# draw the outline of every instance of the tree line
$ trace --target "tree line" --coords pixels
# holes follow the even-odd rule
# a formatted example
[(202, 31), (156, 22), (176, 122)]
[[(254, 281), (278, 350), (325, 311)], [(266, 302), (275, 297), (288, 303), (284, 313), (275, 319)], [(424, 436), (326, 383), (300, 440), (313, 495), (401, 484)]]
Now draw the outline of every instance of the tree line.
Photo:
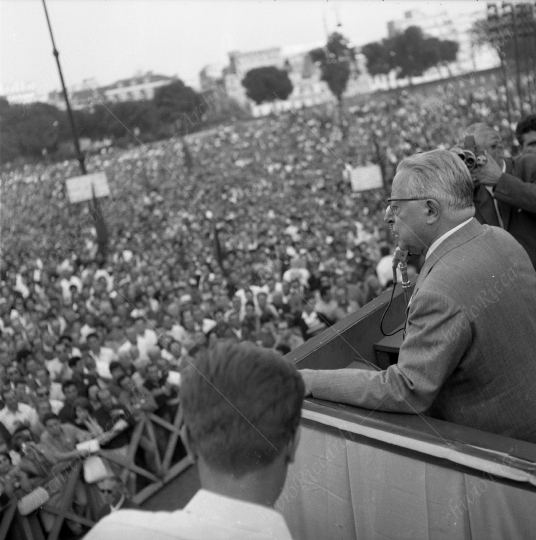
[[(78, 137), (95, 141), (110, 140), (115, 147), (126, 147), (131, 144), (147, 143), (177, 135), (181, 136), (226, 121), (247, 116), (246, 112), (235, 102), (218, 89), (203, 95), (178, 80), (156, 89), (153, 100), (145, 100), (97, 104), (87, 109), (73, 111)], [(72, 134), (70, 129), (67, 112), (47, 103), (11, 104), (4, 98), (0, 96), (0, 164), (14, 162), (18, 159), (27, 160), (47, 158), (64, 159), (73, 156)]]
[(448, 64), (456, 60), (459, 47), (458, 42), (451, 40), (443, 40), (436, 37), (426, 35), (419, 26), (410, 26), (406, 30), (391, 37), (367, 44), (362, 47), (362, 53), (365, 57), (367, 62), (367, 68), (371, 76), (378, 76), (383, 77), (389, 82), (389, 74), (394, 73), (397, 79), (409, 78), (411, 84), (413, 78), (423, 75), (427, 70), (444, 65), (448, 67)]
[[(110, 140), (114, 146), (123, 147), (141, 142), (146, 143), (192, 132), (229, 120), (246, 117), (248, 113), (222, 91), (215, 90), (209, 95), (199, 93), (178, 80), (156, 90), (153, 100), (133, 101), (97, 104), (87, 109), (73, 111), (79, 137), (95, 141)], [(72, 156), (72, 137), (66, 112), (46, 103), (11, 104), (4, 98), (0, 98), (0, 164), (11, 162), (20, 159), (39, 159), (44, 156), (60, 159)], [(457, 60), (458, 43), (425, 35), (421, 28), (412, 26), (400, 34), (363, 46), (361, 51), (366, 58), (368, 71), (373, 76), (387, 76), (394, 71), (397, 78), (411, 78), (422, 75), (427, 69)], [(342, 122), (342, 100), (351, 76), (359, 74), (357, 51), (341, 33), (335, 32), (328, 37), (326, 45), (308, 52), (310, 62), (320, 70), (321, 77), (337, 100)], [(287, 99), (294, 90), (289, 75), (290, 68), (281, 69), (272, 65), (249, 70), (242, 81), (247, 96), (257, 104)]]

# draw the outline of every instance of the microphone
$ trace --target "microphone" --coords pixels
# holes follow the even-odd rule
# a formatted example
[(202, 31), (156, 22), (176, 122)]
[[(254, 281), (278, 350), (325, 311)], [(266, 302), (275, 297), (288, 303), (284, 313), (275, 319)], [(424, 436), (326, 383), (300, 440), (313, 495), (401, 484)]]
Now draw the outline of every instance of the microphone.
[(403, 250), (399, 247), (397, 247), (394, 254), (392, 263), (393, 265), (394, 282), (396, 283), (396, 268), (399, 267), (402, 277), (402, 282), (401, 284), (403, 289), (408, 289), (410, 286), (410, 281), (408, 277), (407, 266), (407, 262), (409, 254), (408, 250)]

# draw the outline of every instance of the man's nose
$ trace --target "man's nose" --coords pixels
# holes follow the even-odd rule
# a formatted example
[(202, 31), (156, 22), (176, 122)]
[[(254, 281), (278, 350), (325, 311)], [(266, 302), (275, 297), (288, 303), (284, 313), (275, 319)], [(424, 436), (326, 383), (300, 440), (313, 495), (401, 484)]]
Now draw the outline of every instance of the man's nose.
[(391, 224), (394, 223), (394, 215), (391, 209), (391, 205), (387, 206), (384, 217), (384, 221), (387, 223)]

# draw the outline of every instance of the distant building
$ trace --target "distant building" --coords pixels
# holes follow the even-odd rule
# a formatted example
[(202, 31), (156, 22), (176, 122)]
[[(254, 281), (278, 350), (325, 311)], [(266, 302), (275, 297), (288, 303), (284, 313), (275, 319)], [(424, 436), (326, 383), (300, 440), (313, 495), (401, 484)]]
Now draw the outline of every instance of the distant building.
[[(83, 109), (89, 109), (105, 102), (119, 102), (145, 100), (151, 100), (154, 96), (155, 90), (160, 87), (171, 83), (178, 80), (174, 77), (153, 74), (151, 71), (144, 74), (138, 74), (131, 78), (118, 81), (108, 86), (100, 87), (97, 83), (95, 79), (86, 79), (79, 85), (73, 86), (69, 91), (69, 98), (71, 106), (74, 110)], [(48, 102), (61, 109), (65, 109), (66, 107), (62, 91), (53, 91), (48, 94)]]
[(10, 104), (27, 104), (39, 101), (46, 101), (46, 96), (37, 92), (35, 83), (18, 83), (9, 86), (2, 90), (0, 94), (7, 99)]
[(143, 100), (152, 100), (156, 89), (169, 84), (177, 80), (175, 77), (156, 75), (149, 71), (145, 74), (139, 74), (131, 78), (118, 81), (116, 83), (100, 89), (102, 92), (106, 101), (115, 102), (119, 102)]
[[(215, 66), (206, 66), (199, 74), (202, 91), (206, 91), (215, 85), (219, 85), (229, 97), (235, 100), (244, 107), (249, 108), (254, 116), (263, 116), (274, 112), (311, 106), (335, 100), (327, 84), (321, 80), (320, 69), (310, 60), (309, 51), (324, 45), (323, 43), (300, 45), (282, 48), (278, 47), (248, 52), (240, 52), (234, 51), (229, 53), (229, 65), (218, 73)], [(291, 94), (286, 100), (263, 103), (258, 105), (248, 98), (242, 82), (247, 72), (254, 68), (273, 66), (287, 71), (293, 86), (293, 90)], [(364, 92), (370, 91), (371, 85), (371, 79), (366, 72), (363, 56), (359, 55), (358, 60), (359, 72), (351, 75), (345, 96), (349, 96)]]

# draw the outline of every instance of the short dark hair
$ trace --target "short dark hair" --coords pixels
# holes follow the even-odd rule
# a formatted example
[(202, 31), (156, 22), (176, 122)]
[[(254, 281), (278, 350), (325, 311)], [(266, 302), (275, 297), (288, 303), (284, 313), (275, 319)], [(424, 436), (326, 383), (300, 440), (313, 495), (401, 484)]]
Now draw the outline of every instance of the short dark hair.
[(59, 417), (55, 414), (52, 412), (48, 412), (50, 413), (46, 413), (43, 418), (43, 425), (47, 426), (47, 422), (51, 419), (54, 419), (59, 420)]
[(76, 366), (77, 363), (82, 360), (82, 358), (78, 356), (74, 356), (69, 359), (68, 363), (71, 368)]
[(62, 389), (64, 392), (66, 388), (72, 386), (76, 387), (78, 390), (78, 386), (76, 384), (73, 380), (67, 380), (62, 383)]
[(120, 362), (119, 362), (115, 360), (109, 363), (109, 371), (111, 372), (116, 369), (120, 368), (124, 371), (125, 371), (123, 367)]
[(88, 334), (86, 338), (86, 342), (91, 338), (96, 338), (97, 340), (99, 339), (99, 335), (95, 332), (91, 332), (93, 333)]
[(303, 380), (292, 364), (282, 359), (276, 352), (246, 343), (236, 344), (228, 342), (218, 344), (212, 349), (202, 351), (193, 363), (188, 364), (183, 370), (180, 394), (185, 423), (200, 454), (209, 466), (221, 471), (239, 476), (271, 464), (293, 437), (298, 427), (304, 394)]
[(516, 138), (520, 144), (523, 144), (523, 137), (525, 134), (533, 131), (536, 132), (536, 114), (532, 114), (523, 118), (517, 125), (515, 133)]

